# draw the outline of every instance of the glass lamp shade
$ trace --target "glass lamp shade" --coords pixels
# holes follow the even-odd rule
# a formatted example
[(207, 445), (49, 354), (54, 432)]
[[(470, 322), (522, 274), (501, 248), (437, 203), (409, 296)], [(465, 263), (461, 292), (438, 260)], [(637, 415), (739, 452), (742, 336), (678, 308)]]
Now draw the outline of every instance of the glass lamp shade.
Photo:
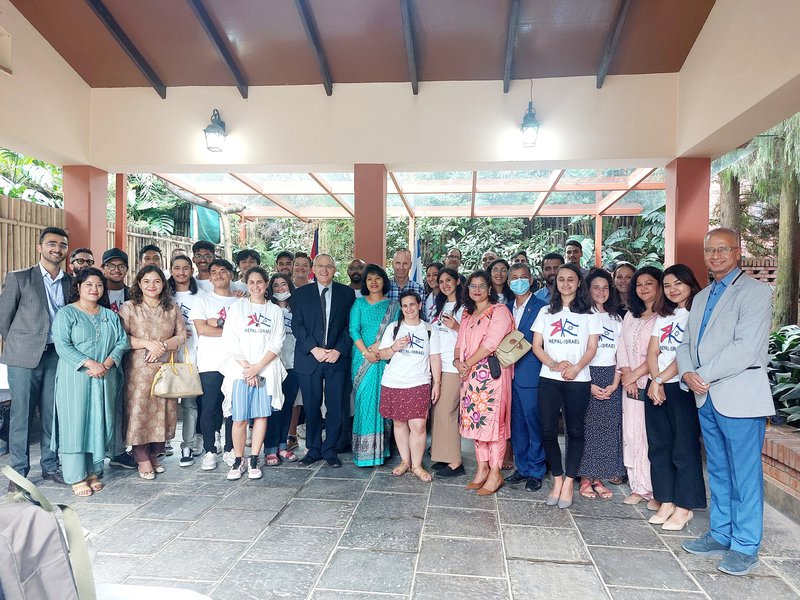
[(529, 102), (527, 110), (523, 118), (521, 125), (523, 144), (524, 147), (534, 147), (536, 144), (538, 136), (539, 124), (531, 101)]
[(221, 152), (224, 147), (226, 136), (225, 123), (221, 119), (220, 115), (217, 109), (214, 109), (211, 118), (211, 123), (203, 130), (205, 135), (207, 150), (214, 152)]

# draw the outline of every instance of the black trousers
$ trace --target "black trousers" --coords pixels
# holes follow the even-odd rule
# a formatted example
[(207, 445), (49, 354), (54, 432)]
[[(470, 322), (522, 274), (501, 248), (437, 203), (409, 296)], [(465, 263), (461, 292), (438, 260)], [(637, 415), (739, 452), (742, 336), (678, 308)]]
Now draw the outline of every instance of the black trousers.
[(198, 398), (199, 415), (198, 419), (200, 432), (203, 438), (204, 452), (216, 452), (220, 449), (215, 448), (215, 432), (219, 430), (223, 420), (222, 405), (224, 399), (221, 388), (224, 377), (220, 372), (201, 372), (200, 377), (204, 394)]
[[(298, 373), (306, 417), (306, 439), (307, 455), (316, 458), (332, 459), (337, 457), (337, 450), (339, 446), (342, 427), (343, 397), (345, 386), (345, 380), (349, 375), (349, 370), (337, 364), (325, 363), (320, 363), (312, 374)], [(322, 421), (321, 410), (323, 399), (323, 385), (324, 383), (326, 412), (325, 423), (325, 429), (326, 437), (323, 445), (322, 438)]]
[[(554, 476), (565, 475), (572, 478), (577, 477), (584, 448), (584, 433), (585, 415), (590, 399), (590, 382), (561, 381), (542, 377), (539, 381), (539, 396), (538, 401), (539, 419), (541, 426), (541, 437), (546, 460)], [(564, 415), (567, 453), (565, 466), (562, 468), (562, 458), (558, 440), (559, 415), (563, 411)]]
[(666, 400), (661, 406), (655, 406), (649, 398), (645, 401), (645, 418), (653, 495), (655, 499), (661, 502), (672, 502), (683, 509), (706, 508), (706, 497), (700, 446), (701, 433), (696, 405), (693, 394), (680, 389), (679, 383), (668, 383), (664, 385)]

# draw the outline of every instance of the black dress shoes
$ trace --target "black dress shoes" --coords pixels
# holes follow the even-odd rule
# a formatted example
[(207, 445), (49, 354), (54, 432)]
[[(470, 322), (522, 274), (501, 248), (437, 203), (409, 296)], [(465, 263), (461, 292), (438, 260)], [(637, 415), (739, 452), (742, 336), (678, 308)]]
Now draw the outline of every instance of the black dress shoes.
[[(528, 480), (528, 477), (524, 476), (516, 469), (513, 474), (505, 478), (505, 482), (508, 484), (514, 484), (524, 482)], [(540, 484), (541, 486), (541, 481)]]
[(445, 466), (439, 470), (435, 471), (435, 476), (438, 478), (446, 478), (459, 476), (465, 474), (465, 470), (463, 464), (454, 469), (452, 469), (449, 465), (445, 464)]
[(306, 454), (299, 462), (304, 465), (311, 465), (321, 460), (321, 457), (317, 457)]
[(436, 462), (432, 463), (431, 468), (431, 470), (435, 471), (439, 471), (445, 467), (448, 466), (448, 463), (439, 461), (441, 462)]
[(334, 468), (340, 468), (342, 467), (342, 463), (340, 459), (337, 457), (333, 457), (335, 458), (330, 458), (326, 459), (326, 463), (329, 467)]
[[(533, 492), (540, 490), (542, 486), (542, 480), (532, 477), (528, 478), (525, 487), (526, 491)], [(505, 480), (508, 481), (508, 479)]]
[(51, 473), (47, 473), (43, 472), (42, 474), (42, 478), (47, 481), (51, 481), (58, 484), (65, 485), (65, 482), (63, 478), (62, 474), (57, 471)]

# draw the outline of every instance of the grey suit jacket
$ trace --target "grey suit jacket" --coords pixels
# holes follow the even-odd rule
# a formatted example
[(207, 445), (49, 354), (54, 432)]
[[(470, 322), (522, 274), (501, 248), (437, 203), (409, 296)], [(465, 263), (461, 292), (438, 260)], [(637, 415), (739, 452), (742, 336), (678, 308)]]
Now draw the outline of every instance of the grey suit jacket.
[[(5, 284), (0, 295), (0, 335), (3, 339), (3, 351), (0, 362), (16, 367), (33, 368), (37, 366), (44, 352), (51, 324), (48, 308), (48, 299), (38, 262), (34, 267), (8, 273)], [(65, 303), (69, 299), (70, 278), (66, 275), (62, 280)]]
[[(767, 373), (768, 357), (768, 338), (771, 324), (772, 292), (769, 286), (742, 273), (721, 295), (709, 319), (701, 341), (697, 340), (711, 286), (706, 287), (693, 299), (686, 332), (677, 351), (677, 357), (681, 387), (688, 390), (682, 379), (686, 372), (697, 372), (710, 387), (711, 400), (715, 409), (726, 417), (761, 417), (775, 414)], [(705, 404), (708, 394), (694, 394), (698, 408)]]

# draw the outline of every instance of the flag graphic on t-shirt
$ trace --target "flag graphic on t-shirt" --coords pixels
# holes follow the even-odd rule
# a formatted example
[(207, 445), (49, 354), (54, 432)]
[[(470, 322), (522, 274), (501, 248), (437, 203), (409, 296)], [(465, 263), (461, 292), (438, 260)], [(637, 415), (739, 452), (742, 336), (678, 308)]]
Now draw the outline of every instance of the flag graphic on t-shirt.
[(600, 337), (600, 340), (606, 340), (612, 342), (614, 341), (614, 330), (603, 326), (603, 332)]
[(225, 307), (222, 307), (218, 313), (218, 319), (226, 320), (227, 313)]
[(420, 349), (424, 348), (424, 338), (422, 338), (412, 334), (411, 336), (411, 340), (409, 346), (413, 348), (415, 347)]
[(680, 344), (682, 339), (682, 335), (684, 331), (677, 323), (671, 323), (661, 329), (662, 334), (660, 340), (661, 344), (666, 340), (675, 344)]
[(566, 319), (560, 319), (551, 323), (553, 329), (551, 332), (550, 337), (554, 337), (555, 335), (560, 333), (562, 339), (567, 334), (573, 336), (578, 336), (579, 325)]
[(262, 326), (269, 327), (271, 324), (271, 320), (264, 315), (258, 313), (254, 313), (247, 316), (249, 320), (247, 326), (253, 326), (257, 327)]

